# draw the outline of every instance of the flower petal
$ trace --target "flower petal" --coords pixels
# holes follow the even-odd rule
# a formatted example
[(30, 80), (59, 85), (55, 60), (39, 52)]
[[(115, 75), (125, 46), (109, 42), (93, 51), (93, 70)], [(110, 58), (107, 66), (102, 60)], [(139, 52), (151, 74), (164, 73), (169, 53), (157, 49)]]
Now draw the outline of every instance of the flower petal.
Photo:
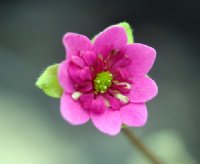
[(130, 91), (128, 96), (130, 101), (133, 102), (137, 103), (140, 102), (145, 102), (150, 100), (157, 95), (158, 91), (158, 88), (155, 82), (155, 81), (148, 77), (141, 77), (139, 78), (135, 78), (134, 77), (132, 86), (131, 91)]
[(86, 81), (88, 80), (89, 81), (93, 80), (92, 79), (91, 71), (89, 67), (85, 67), (80, 71), (80, 75), (79, 75), (81, 79), (81, 80)]
[(80, 84), (84, 81), (80, 78), (80, 73), (82, 69), (78, 66), (76, 65), (72, 62), (70, 62), (69, 65), (68, 69), (69, 75), (70, 78), (75, 82)]
[(130, 81), (130, 77), (129, 70), (126, 69), (128, 68), (123, 67), (125, 68), (123, 68), (118, 67), (118, 68), (113, 69), (115, 70), (111, 70), (111, 72), (114, 76), (114, 78), (118, 81)]
[(93, 47), (96, 53), (98, 54), (107, 55), (101, 53), (105, 53), (105, 48), (108, 48), (109, 51), (111, 49), (107, 47), (112, 47), (112, 49), (118, 50), (125, 46), (127, 43), (127, 38), (126, 33), (123, 27), (117, 26), (112, 26), (106, 29), (102, 32), (96, 36), (94, 43), (94, 47)]
[(71, 61), (78, 66), (82, 68), (86, 67), (85, 66), (85, 63), (83, 59), (81, 57), (73, 55), (71, 58)]
[(81, 52), (80, 56), (84, 59), (85, 63), (89, 66), (91, 66), (95, 63), (97, 56), (93, 51), (81, 51)]
[(122, 122), (123, 123), (129, 126), (139, 127), (144, 125), (146, 123), (148, 114), (147, 111), (147, 109), (144, 103), (136, 104), (132, 103), (128, 103), (130, 104), (123, 106), (120, 110), (120, 111)]
[(155, 60), (156, 56), (156, 52), (153, 48), (143, 44), (135, 43), (127, 46), (127, 50), (126, 54), (128, 55), (129, 59), (133, 60), (132, 61), (131, 64), (127, 65), (128, 70), (130, 70), (130, 74), (133, 76), (138, 75), (146, 75), (148, 73), (152, 66)]
[(110, 94), (105, 94), (105, 98), (108, 100), (109, 104), (112, 108), (112, 109), (117, 110), (121, 107), (121, 102), (113, 96), (109, 95)]
[(80, 97), (80, 102), (83, 108), (89, 110), (90, 110), (91, 104), (94, 98), (94, 94), (90, 93), (85, 93), (87, 94), (82, 94)]
[(119, 111), (115, 110), (106, 109), (106, 111), (105, 112), (101, 114), (97, 114), (93, 112), (91, 112), (91, 118), (93, 123), (97, 129), (104, 133), (111, 135), (115, 135), (119, 133), (121, 128), (121, 120)]
[(70, 124), (74, 125), (78, 125), (86, 123), (89, 120), (90, 116), (89, 118), (89, 113), (87, 113), (87, 111), (82, 108), (78, 101), (74, 101), (71, 96), (70, 94), (67, 94), (65, 92), (61, 98), (61, 102), (60, 106), (61, 114), (65, 120), (67, 120)]
[(59, 66), (58, 73), (58, 80), (60, 84), (65, 91), (66, 92), (71, 93), (75, 91), (74, 84), (74, 83), (69, 76), (68, 69), (69, 65), (69, 61), (68, 60), (64, 60), (66, 61), (61, 62)]
[(93, 100), (91, 106), (91, 108), (90, 108), (93, 112), (97, 114), (101, 114), (101, 113), (105, 112), (106, 109), (105, 104), (105, 99), (102, 97), (104, 96), (100, 96), (100, 95), (96, 97), (97, 98)]
[(71, 58), (72, 55), (79, 55), (82, 50), (84, 51), (89, 50), (93, 49), (92, 48), (92, 45), (90, 41), (86, 36), (74, 33), (66, 33), (63, 38), (63, 43), (65, 47), (67, 53), (67, 57), (70, 58)]
[(87, 92), (92, 91), (93, 87), (93, 86), (92, 82), (83, 82), (83, 84), (79, 84), (77, 87), (77, 90), (84, 93)]

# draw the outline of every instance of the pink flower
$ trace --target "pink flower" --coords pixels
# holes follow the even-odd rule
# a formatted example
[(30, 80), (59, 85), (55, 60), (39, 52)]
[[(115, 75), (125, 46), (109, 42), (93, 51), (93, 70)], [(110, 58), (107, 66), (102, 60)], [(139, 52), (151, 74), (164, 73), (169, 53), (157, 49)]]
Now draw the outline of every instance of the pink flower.
[(86, 36), (74, 33), (66, 33), (63, 38), (63, 43), (66, 49), (67, 54), (67, 58), (59, 65), (58, 78), (60, 84), (64, 90), (64, 92), (61, 98), (61, 104), (60, 108), (63, 118), (73, 125), (78, 125), (86, 123), (87, 121), (91, 119), (94, 126), (102, 132), (111, 135), (119, 134), (122, 124), (130, 126), (137, 127), (143, 126), (146, 122), (148, 113), (145, 103), (156, 95), (158, 90), (156, 83), (150, 78), (147, 75), (153, 64), (156, 57), (156, 51), (152, 48), (146, 45), (137, 43), (131, 44), (127, 44), (127, 36), (123, 27), (117, 26), (111, 26), (95, 37), (94, 43), (91, 42)]

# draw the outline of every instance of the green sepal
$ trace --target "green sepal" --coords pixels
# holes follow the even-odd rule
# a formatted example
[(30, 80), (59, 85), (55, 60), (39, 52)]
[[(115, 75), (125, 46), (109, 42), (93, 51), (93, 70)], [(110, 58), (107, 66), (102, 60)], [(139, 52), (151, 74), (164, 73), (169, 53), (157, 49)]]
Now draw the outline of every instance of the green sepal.
[[(117, 26), (116, 25), (119, 26), (123, 27), (125, 29), (128, 41), (129, 44), (134, 43), (134, 40), (133, 31), (130, 25), (126, 22), (123, 22), (119, 23), (115, 25), (113, 26)], [(95, 40), (97, 35), (95, 35), (91, 40), (92, 43), (94, 43), (94, 39)]]
[(59, 64), (55, 64), (48, 66), (39, 77), (36, 82), (35, 85), (39, 88), (43, 90), (45, 94), (46, 93), (49, 96), (55, 98), (60, 98), (63, 92), (63, 90), (59, 84), (57, 76), (58, 68)]
[(121, 130), (123, 128), (127, 128), (128, 126), (124, 124), (121, 125)]

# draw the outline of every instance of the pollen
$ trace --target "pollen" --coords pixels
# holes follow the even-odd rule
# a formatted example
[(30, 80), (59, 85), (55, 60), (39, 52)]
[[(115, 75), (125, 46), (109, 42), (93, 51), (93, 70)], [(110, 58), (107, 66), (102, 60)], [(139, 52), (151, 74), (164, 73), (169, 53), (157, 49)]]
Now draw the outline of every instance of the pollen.
[(109, 71), (105, 71), (98, 73), (95, 78), (93, 82), (94, 84), (95, 93), (97, 94), (98, 93), (104, 93), (108, 90), (112, 83), (113, 76), (112, 75)]

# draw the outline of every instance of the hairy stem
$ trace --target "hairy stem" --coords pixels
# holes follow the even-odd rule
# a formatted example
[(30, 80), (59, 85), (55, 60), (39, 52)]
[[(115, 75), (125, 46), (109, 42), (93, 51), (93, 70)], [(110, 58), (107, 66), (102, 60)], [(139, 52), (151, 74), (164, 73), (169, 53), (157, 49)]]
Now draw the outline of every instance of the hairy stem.
[(153, 163), (151, 164), (161, 164), (161, 163), (154, 155), (151, 151), (147, 149), (147, 148), (139, 139), (135, 134), (126, 127), (121, 129), (123, 130), (122, 131), (124, 134), (129, 140), (131, 142), (133, 146), (135, 146), (140, 149), (143, 154)]

